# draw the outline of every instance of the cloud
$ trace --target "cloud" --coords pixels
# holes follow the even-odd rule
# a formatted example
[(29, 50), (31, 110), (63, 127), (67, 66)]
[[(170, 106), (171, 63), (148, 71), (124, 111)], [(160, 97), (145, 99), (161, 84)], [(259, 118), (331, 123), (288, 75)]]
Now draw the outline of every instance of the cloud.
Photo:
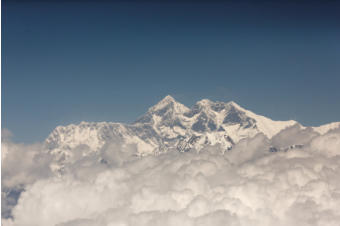
[(313, 131), (313, 129), (311, 128), (302, 128), (300, 124), (296, 124), (284, 130), (283, 130), (274, 136), (271, 141), (273, 145), (277, 147), (284, 148), (288, 145), (293, 144), (305, 144), (309, 143), (311, 139), (319, 135), (317, 132)]
[(2, 167), (1, 170), (1, 177), (2, 189), (1, 198), (3, 203), (2, 208), (2, 217), (11, 217), (11, 209), (16, 205), (18, 197), (28, 184), (32, 184), (40, 179), (52, 176), (49, 165), (50, 165), (52, 158), (48, 153), (43, 151), (43, 146), (40, 144), (31, 144), (29, 145), (13, 143), (10, 139), (12, 135), (8, 130), (4, 129), (2, 131), (1, 154)]
[(9, 141), (11, 139), (12, 135), (13, 135), (11, 131), (6, 128), (2, 128), (1, 131), (1, 140), (4, 141)]
[[(260, 134), (252, 138), (243, 140), (230, 151), (223, 153), (218, 146), (208, 147), (199, 153), (195, 152), (180, 153), (175, 151), (160, 155), (140, 158), (133, 156), (134, 148), (130, 146), (126, 151), (121, 144), (109, 144), (97, 155), (76, 158), (65, 166), (65, 174), (58, 177), (54, 176), (40, 177), (26, 187), (13, 211), (14, 219), (3, 220), (3, 225), (28, 226), (71, 226), (145, 226), (170, 226), (225, 225), (244, 226), (248, 225), (307, 226), (336, 226), (340, 220), (340, 182), (337, 177), (340, 173), (340, 130), (335, 130), (321, 136), (311, 131), (293, 127), (283, 131), (271, 140)], [(268, 151), (272, 145), (289, 146), (292, 142), (303, 143), (303, 147), (272, 153)]]
[(322, 136), (319, 136), (312, 140), (310, 144), (311, 148), (313, 151), (326, 156), (331, 157), (339, 156), (340, 154), (340, 127), (339, 129), (333, 130)]
[(49, 163), (50, 165), (51, 157), (46, 153), (42, 152), (42, 148), (41, 144), (26, 145), (24, 144), (17, 144), (10, 142), (2, 142), (2, 182), (3, 186), (8, 187), (12, 187), (19, 186), (22, 184), (30, 184), (41, 178), (50, 176)]

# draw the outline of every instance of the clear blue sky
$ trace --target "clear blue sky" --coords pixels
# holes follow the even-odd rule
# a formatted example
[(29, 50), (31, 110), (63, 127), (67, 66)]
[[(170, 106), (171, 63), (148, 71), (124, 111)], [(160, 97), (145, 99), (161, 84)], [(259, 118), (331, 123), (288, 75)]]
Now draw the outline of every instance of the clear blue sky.
[(56, 126), (83, 121), (108, 121), (131, 122), (168, 93), (189, 107), (202, 98), (223, 101), (233, 100), (244, 107), (277, 120), (295, 119), (306, 125), (316, 125), (340, 120), (340, 3), (336, 1), (262, 1), (168, 1), (161, 3), (154, 1), (54, 1), (10, 1), (2, 0), (2, 126), (13, 132), (15, 141), (26, 142), (42, 141)]

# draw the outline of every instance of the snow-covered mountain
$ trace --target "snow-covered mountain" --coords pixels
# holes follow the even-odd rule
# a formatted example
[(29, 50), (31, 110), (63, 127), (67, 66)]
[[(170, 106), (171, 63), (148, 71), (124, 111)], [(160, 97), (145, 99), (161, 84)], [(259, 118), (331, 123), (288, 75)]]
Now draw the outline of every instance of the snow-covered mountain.
[[(187, 151), (191, 149), (201, 150), (206, 145), (220, 145), (223, 150), (230, 150), (235, 143), (239, 142), (242, 138), (252, 137), (261, 132), (269, 138), (277, 134), (282, 130), (298, 123), (292, 120), (286, 121), (274, 121), (268, 118), (254, 113), (241, 107), (234, 102), (222, 103), (224, 102), (215, 102), (205, 99), (199, 101), (193, 106), (189, 108), (178, 102), (172, 96), (167, 96), (151, 108), (142, 116), (133, 123), (129, 124), (106, 122), (82, 122), (78, 125), (58, 126), (48, 137), (45, 142), (46, 146), (51, 153), (58, 155), (60, 159), (64, 159), (73, 154), (69, 151), (80, 146), (85, 147), (91, 152), (98, 152), (106, 145), (114, 142), (120, 144), (121, 148), (135, 146), (135, 155), (140, 155), (155, 154), (172, 150)], [(333, 123), (319, 127), (312, 127), (315, 131), (321, 134), (335, 128), (340, 127), (340, 123)]]
[(313, 130), (318, 133), (322, 135), (326, 133), (331, 130), (333, 130), (339, 128), (340, 128), (340, 122), (333, 122), (331, 123), (327, 123), (329, 124), (322, 125), (318, 127), (312, 127)]

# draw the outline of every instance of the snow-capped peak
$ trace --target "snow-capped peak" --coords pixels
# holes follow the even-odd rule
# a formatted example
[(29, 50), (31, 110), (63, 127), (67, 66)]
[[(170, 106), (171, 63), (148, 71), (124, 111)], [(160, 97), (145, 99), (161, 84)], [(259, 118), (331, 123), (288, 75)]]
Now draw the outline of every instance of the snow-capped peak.
[(165, 97), (155, 105), (150, 108), (149, 108), (148, 112), (158, 112), (163, 110), (166, 108), (170, 108), (177, 113), (183, 113), (189, 110), (186, 106), (176, 101), (172, 96), (168, 95)]
[(234, 101), (230, 101), (226, 103), (226, 105), (231, 106), (232, 106), (239, 109), (240, 110), (244, 111), (246, 109), (243, 108), (235, 102)]
[(214, 102), (208, 99), (203, 99), (199, 101), (195, 104), (202, 106), (209, 106), (214, 103)]
[(172, 96), (168, 95), (161, 100), (155, 105), (150, 108), (152, 110), (158, 110), (169, 104), (176, 103), (176, 101)]
[(277, 121), (271, 120), (271, 119), (261, 115), (256, 114), (251, 111), (247, 110), (236, 103), (232, 101), (227, 104), (234, 107), (238, 110), (242, 112), (249, 118), (254, 119), (256, 123), (256, 127), (269, 138), (270, 138), (279, 132), (283, 129), (287, 127), (292, 126), (297, 123), (297, 122), (293, 120), (283, 121)]
[(320, 134), (324, 134), (331, 130), (338, 129), (340, 129), (340, 122), (334, 122), (330, 123), (327, 124), (323, 125), (322, 125), (318, 127), (312, 127), (314, 131), (318, 132)]

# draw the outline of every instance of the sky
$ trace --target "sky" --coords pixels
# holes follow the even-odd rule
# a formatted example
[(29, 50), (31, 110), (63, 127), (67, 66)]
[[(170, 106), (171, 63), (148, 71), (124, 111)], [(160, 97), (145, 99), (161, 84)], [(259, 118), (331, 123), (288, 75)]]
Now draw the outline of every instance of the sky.
[(201, 99), (206, 98), (216, 101), (234, 101), (245, 108), (276, 120), (294, 119), (307, 126), (315, 126), (340, 120), (340, 1), (335, 1), (221, 1), (116, 1), (2, 1), (2, 127), (11, 131), (16, 141), (27, 143), (43, 141), (56, 126), (85, 121), (99, 121), (132, 122), (168, 94), (189, 107)]

